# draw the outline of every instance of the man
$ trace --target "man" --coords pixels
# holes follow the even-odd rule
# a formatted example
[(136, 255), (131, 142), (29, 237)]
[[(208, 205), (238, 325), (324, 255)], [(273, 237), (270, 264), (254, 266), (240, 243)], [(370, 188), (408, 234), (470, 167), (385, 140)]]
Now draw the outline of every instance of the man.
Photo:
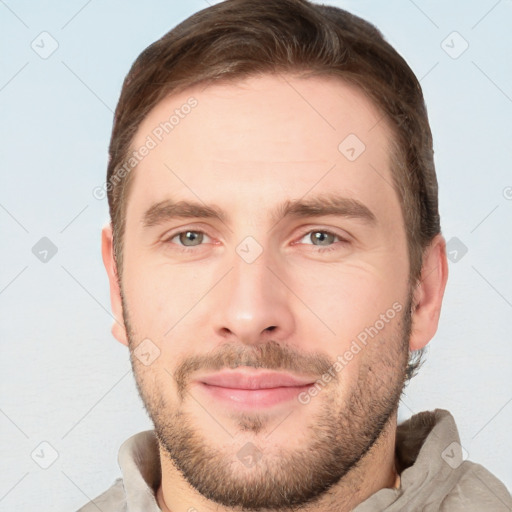
[(424, 412), (397, 427), (397, 407), (404, 385), (417, 368), (420, 352), (436, 332), (447, 275), (445, 243), (440, 230), (431, 134), (419, 82), (405, 62), (370, 24), (344, 11), (299, 0), (227, 0), (193, 15), (143, 52), (127, 75), (116, 111), (106, 183), (112, 223), (102, 232), (103, 257), (110, 281), (115, 337), (128, 346), (139, 392), (155, 428), (125, 441), (118, 456), (124, 478), (81, 510), (180, 511), (275, 510), (334, 511), (405, 510), (509, 510), (512, 501), (505, 487), (480, 465), (464, 461), (454, 420), (447, 411)]

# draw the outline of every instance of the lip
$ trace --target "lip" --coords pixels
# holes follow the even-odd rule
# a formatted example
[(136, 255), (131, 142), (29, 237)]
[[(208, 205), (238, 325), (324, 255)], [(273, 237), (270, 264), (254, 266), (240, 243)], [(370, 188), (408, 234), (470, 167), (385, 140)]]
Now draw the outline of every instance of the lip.
[(287, 373), (283, 373), (253, 369), (246, 370), (226, 370), (213, 374), (204, 375), (194, 380), (196, 385), (212, 399), (219, 400), (232, 406), (244, 408), (263, 408), (272, 406), (295, 399), (302, 392), (314, 384), (315, 379), (310, 377), (300, 377)]
[(277, 372), (253, 370), (253, 371), (246, 370), (242, 371), (238, 370), (224, 370), (217, 373), (203, 376), (196, 381), (207, 385), (235, 389), (255, 390), (284, 387), (299, 387), (313, 384), (316, 379), (308, 378), (300, 378), (290, 374)]

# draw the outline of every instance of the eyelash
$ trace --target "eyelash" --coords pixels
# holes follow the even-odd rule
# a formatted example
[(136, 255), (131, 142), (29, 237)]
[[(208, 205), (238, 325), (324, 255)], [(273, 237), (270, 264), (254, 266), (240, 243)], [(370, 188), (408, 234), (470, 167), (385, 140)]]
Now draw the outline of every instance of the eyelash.
[[(348, 241), (344, 239), (338, 234), (328, 230), (322, 229), (314, 229), (303, 233), (298, 239), (302, 239), (306, 236), (312, 233), (321, 233), (333, 236), (338, 239), (338, 243), (346, 244)], [(191, 232), (208, 236), (204, 231), (198, 230), (184, 230), (172, 234), (162, 241), (165, 243), (172, 243), (171, 240), (184, 233)], [(321, 253), (325, 253), (338, 249), (334, 241), (333, 244), (329, 246), (325, 247), (321, 246), (316, 246), (313, 244), (305, 244), (307, 245), (311, 245), (318, 248), (317, 252)], [(199, 247), (204, 244), (200, 244), (199, 246), (194, 246), (188, 247), (177, 244), (172, 245), (176, 245), (179, 251), (185, 253), (189, 253), (195, 251), (197, 247)]]

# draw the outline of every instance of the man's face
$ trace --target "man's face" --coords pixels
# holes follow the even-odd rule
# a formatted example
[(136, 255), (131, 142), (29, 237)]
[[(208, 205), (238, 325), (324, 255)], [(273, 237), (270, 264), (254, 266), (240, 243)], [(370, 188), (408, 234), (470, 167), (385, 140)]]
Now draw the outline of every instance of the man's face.
[[(163, 100), (143, 121), (132, 144), (135, 149), (147, 144), (148, 136), (157, 143), (135, 169), (127, 209), (122, 276), (123, 311), (137, 384), (164, 451), (192, 485), (205, 496), (224, 505), (241, 505), (251, 509), (279, 507), (311, 501), (342, 478), (369, 449), (393, 416), (403, 384), (408, 352), (410, 294), (408, 253), (400, 204), (393, 188), (388, 151), (389, 130), (369, 101), (358, 91), (338, 80), (322, 78), (300, 79), (287, 75), (252, 78), (243, 82), (197, 87)], [(167, 134), (157, 128), (193, 96), (198, 101)], [(184, 202), (221, 211), (223, 217), (203, 216), (201, 210), (183, 206)], [(296, 202), (309, 204), (311, 208), (285, 208)], [(176, 217), (175, 203), (184, 207)]]

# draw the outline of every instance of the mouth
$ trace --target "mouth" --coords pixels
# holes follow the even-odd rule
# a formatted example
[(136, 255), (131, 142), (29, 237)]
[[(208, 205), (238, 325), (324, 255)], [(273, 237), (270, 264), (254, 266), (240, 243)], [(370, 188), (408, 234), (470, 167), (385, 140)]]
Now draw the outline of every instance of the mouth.
[(315, 379), (308, 377), (300, 377), (287, 373), (283, 373), (264, 371), (247, 368), (243, 370), (224, 370), (218, 373), (202, 376), (194, 381), (198, 388), (211, 399), (219, 401), (236, 408), (265, 408), (288, 402), (297, 398), (299, 394), (305, 391), (315, 383)]

